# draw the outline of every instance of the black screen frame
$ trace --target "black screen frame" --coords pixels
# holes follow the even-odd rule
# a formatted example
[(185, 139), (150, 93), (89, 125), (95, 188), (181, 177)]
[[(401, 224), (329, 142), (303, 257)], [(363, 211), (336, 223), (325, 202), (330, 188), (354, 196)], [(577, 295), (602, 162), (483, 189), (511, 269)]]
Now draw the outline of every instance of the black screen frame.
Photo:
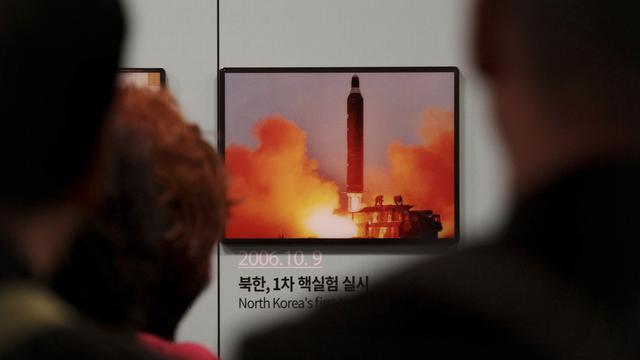
[(418, 67), (226, 67), (218, 70), (218, 92), (217, 101), (218, 109), (217, 132), (217, 148), (220, 155), (224, 160), (226, 143), (225, 138), (225, 124), (226, 120), (225, 101), (225, 82), (226, 74), (241, 73), (403, 73), (452, 73), (454, 77), (454, 195), (455, 237), (450, 239), (439, 239), (435, 240), (421, 239), (388, 239), (366, 238), (256, 238), (245, 239), (239, 238), (228, 239), (224, 236), (221, 242), (225, 245), (319, 245), (388, 245), (392, 246), (419, 245), (457, 246), (461, 238), (460, 227), (460, 138), (460, 69), (455, 66), (422, 66)]

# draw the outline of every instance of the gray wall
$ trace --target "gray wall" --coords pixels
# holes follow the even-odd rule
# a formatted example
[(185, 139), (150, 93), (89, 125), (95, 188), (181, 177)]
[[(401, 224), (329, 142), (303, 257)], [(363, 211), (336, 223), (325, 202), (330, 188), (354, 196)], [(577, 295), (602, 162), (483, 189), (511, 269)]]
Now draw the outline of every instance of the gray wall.
[[(462, 74), (461, 101), (461, 159), (462, 231), (464, 236), (486, 233), (497, 225), (508, 210), (508, 190), (506, 186), (504, 155), (490, 120), (490, 98), (470, 63), (467, 36), (471, 28), (471, 0), (235, 0), (220, 0), (220, 61), (222, 67), (255, 66), (411, 66), (459, 65)], [(130, 11), (131, 33), (125, 66), (163, 67), (167, 70), (169, 82), (188, 117), (201, 125), (211, 139), (215, 139), (216, 118), (215, 89), (216, 55), (216, 2), (212, 0), (125, 0)], [(198, 341), (215, 350), (221, 350), (226, 359), (232, 359), (236, 340), (261, 319), (225, 311), (225, 296), (229, 305), (235, 296), (238, 256), (230, 249), (223, 246), (221, 256), (222, 295), (223, 309), (223, 349), (217, 349), (217, 284), (213, 284), (199, 301), (181, 326), (178, 338)], [(397, 254), (386, 255), (375, 250), (361, 251), (356, 250), (326, 256), (326, 266), (340, 273), (363, 273), (380, 274), (418, 258), (417, 256)], [(273, 318), (274, 314), (263, 314), (265, 320)]]

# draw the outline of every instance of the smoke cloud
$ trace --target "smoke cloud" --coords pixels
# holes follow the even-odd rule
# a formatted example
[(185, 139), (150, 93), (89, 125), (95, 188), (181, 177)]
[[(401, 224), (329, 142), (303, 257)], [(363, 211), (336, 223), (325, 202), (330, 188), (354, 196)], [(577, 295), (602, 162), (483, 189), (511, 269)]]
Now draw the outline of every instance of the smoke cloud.
[(455, 235), (455, 207), (454, 166), (455, 168), (454, 120), (452, 112), (436, 108), (429, 108), (423, 112), (420, 131), (422, 141), (421, 145), (406, 145), (399, 142), (392, 143), (388, 149), (388, 168), (371, 169), (367, 174), (367, 203), (371, 204), (375, 195), (381, 194), (385, 195), (385, 203), (390, 203), (395, 195), (402, 195), (405, 204), (415, 205), (414, 210), (431, 210), (440, 215), (444, 229), (438, 236), (443, 237), (451, 237)]
[(226, 235), (230, 238), (275, 238), (280, 237), (303, 238), (316, 236), (306, 226), (307, 219), (319, 210), (331, 211), (339, 207), (339, 188), (337, 184), (321, 177), (318, 172), (318, 162), (308, 157), (305, 132), (292, 122), (280, 116), (271, 116), (256, 123), (254, 133), (259, 143), (258, 149), (253, 150), (243, 145), (231, 145), (226, 148), (225, 156), (228, 171), (231, 178), (229, 194), (231, 200), (238, 202), (232, 207)]
[[(294, 238), (323, 237), (314, 228), (328, 229), (343, 226), (344, 218), (332, 217), (332, 212), (340, 207), (340, 189), (336, 183), (319, 175), (319, 163), (308, 155), (306, 133), (293, 122), (280, 116), (270, 116), (256, 123), (254, 127), (254, 134), (259, 144), (255, 150), (242, 145), (228, 145), (225, 156), (230, 180), (229, 197), (236, 202), (231, 211), (226, 233), (227, 238), (272, 238), (283, 237)], [(366, 179), (364, 200), (366, 205), (373, 205), (375, 196), (381, 194), (385, 196), (385, 203), (392, 204), (394, 195), (402, 195), (405, 204), (414, 205), (414, 210), (431, 210), (440, 215), (444, 230), (439, 233), (440, 237), (455, 237), (454, 178), (455, 155), (454, 150), (454, 116), (452, 112), (436, 108), (429, 108), (424, 111), (420, 124), (421, 144), (409, 145), (398, 142), (391, 143), (387, 150), (387, 167), (374, 168), (365, 164)], [(344, 233), (348, 234), (351, 230), (347, 227)]]

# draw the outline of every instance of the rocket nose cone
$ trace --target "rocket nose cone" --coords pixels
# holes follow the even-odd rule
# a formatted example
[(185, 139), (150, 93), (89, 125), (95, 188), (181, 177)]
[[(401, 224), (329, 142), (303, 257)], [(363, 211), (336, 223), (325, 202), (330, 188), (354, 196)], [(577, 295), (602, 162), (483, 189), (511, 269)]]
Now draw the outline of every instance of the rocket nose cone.
[(357, 75), (353, 75), (351, 83), (351, 87), (354, 88), (359, 88), (360, 86), (359, 77)]

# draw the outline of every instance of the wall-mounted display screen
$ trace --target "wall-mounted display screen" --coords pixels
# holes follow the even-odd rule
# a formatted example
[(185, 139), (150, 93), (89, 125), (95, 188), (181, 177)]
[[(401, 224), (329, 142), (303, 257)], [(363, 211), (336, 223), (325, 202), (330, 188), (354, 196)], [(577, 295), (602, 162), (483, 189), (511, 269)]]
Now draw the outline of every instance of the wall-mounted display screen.
[(159, 90), (166, 86), (166, 74), (163, 68), (123, 68), (119, 70), (118, 79), (118, 86), (123, 87), (131, 87), (144, 88), (152, 90)]
[(459, 231), (458, 200), (458, 69), (452, 67), (440, 68), (321, 68), (311, 69), (289, 68), (266, 69), (228, 68), (220, 71), (220, 103), (219, 146), (224, 155), (229, 177), (229, 198), (233, 204), (226, 230), (226, 241), (242, 240), (375, 239), (392, 242), (399, 239), (428, 240), (457, 239)]

